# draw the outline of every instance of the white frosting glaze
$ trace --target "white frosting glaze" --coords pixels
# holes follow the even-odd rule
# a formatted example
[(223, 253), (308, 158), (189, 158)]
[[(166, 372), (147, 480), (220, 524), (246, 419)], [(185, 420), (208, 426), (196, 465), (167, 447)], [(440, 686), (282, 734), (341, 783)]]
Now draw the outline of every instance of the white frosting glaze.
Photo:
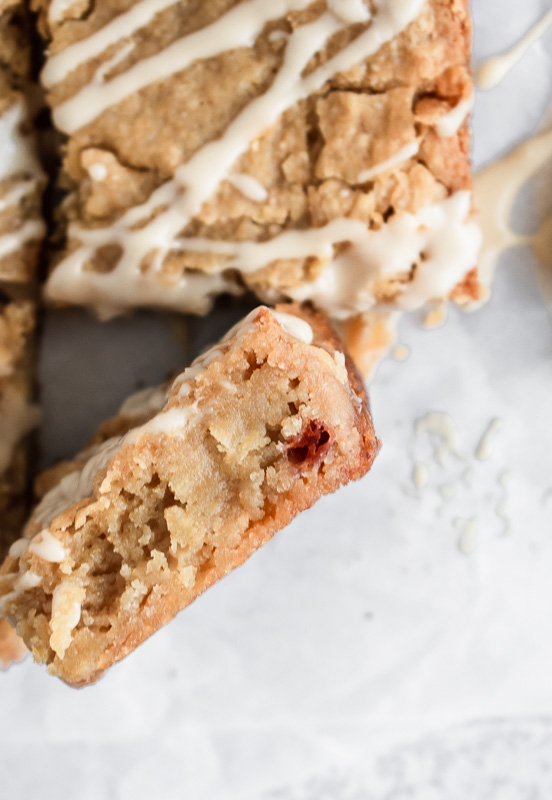
[(14, 581), (14, 590), (17, 592), (22, 592), (30, 590), (39, 586), (43, 579), (38, 575), (30, 570), (26, 570)]
[(46, 230), (43, 220), (30, 220), (24, 223), (20, 228), (13, 232), (0, 236), (0, 258), (1, 258), (15, 251), (27, 242), (42, 238)]
[(53, 24), (60, 22), (63, 18), (67, 11), (77, 4), (77, 0), (51, 0), (48, 11), (48, 21)]
[(401, 286), (401, 291), (393, 304), (408, 311), (420, 308), (433, 299), (447, 297), (468, 271), (476, 265), (481, 239), (480, 228), (469, 219), (471, 198), (469, 192), (458, 192), (440, 203), (422, 208), (417, 215), (405, 214), (397, 215), (377, 232), (366, 230), (362, 224), (351, 220), (338, 221), (333, 232), (333, 242), (350, 241), (354, 244), (350, 249), (328, 263), (314, 282), (286, 291), (291, 298), (300, 301), (310, 299), (332, 316), (343, 318), (365, 311), (374, 305), (373, 288), (376, 282), (410, 271), (412, 265), (417, 264), (413, 279)]
[(19, 102), (9, 107), (0, 117), (0, 181), (12, 176), (22, 173), (26, 175), (42, 176), (42, 172), (31, 137), (21, 132), (21, 127), (25, 120), (25, 109), (23, 104)]
[[(0, 212), (17, 205), (26, 196), (35, 191), (43, 176), (32, 137), (21, 132), (21, 127), (25, 120), (25, 108), (22, 102), (18, 102), (6, 109), (0, 118), (0, 182), (18, 175), (22, 179), (0, 198)], [(45, 223), (41, 220), (35, 219), (24, 222), (17, 230), (6, 233), (0, 237), (0, 259), (17, 250), (28, 241), (42, 238), (45, 233)]]
[(362, 0), (328, 0), (328, 7), (338, 18), (345, 22), (350, 24), (366, 22), (370, 19), (370, 12)]
[(476, 84), (478, 88), (486, 90), (492, 88), (502, 81), (506, 75), (521, 59), (529, 47), (539, 38), (543, 35), (552, 23), (552, 8), (521, 38), (517, 44), (503, 54), (489, 59), (481, 64), (476, 71)]
[(309, 345), (312, 343), (314, 336), (311, 326), (303, 319), (294, 315), (282, 312), (272, 311), (272, 314), (285, 332), (302, 342)]
[(405, 161), (413, 157), (419, 152), (420, 142), (415, 139), (403, 147), (394, 155), (388, 159), (373, 167), (365, 170), (361, 172), (357, 182), (361, 184), (372, 180), (377, 176), (400, 165)]
[(98, 56), (112, 45), (130, 36), (141, 28), (149, 24), (156, 15), (165, 9), (175, 4), (178, 0), (142, 0), (101, 28), (90, 36), (71, 45), (60, 52), (48, 58), (41, 74), (41, 81), (46, 87), (50, 88), (63, 80), (80, 65), (93, 58)]
[[(115, 312), (141, 304), (205, 311), (213, 294), (230, 289), (232, 284), (221, 276), (215, 277), (194, 273), (179, 279), (171, 285), (161, 286), (155, 274), (165, 257), (175, 246), (180, 232), (229, 175), (233, 165), (255, 139), (287, 109), (320, 88), (336, 73), (350, 69), (403, 29), (420, 11), (424, 0), (387, 0), (368, 29), (324, 65), (303, 79), (300, 74), (311, 58), (342, 25), (332, 13), (326, 13), (310, 24), (300, 27), (289, 37), (283, 65), (269, 89), (250, 103), (233, 121), (221, 138), (208, 144), (177, 170), (174, 179), (165, 183), (154, 192), (146, 203), (129, 210), (112, 226), (90, 230), (71, 225), (70, 235), (83, 244), (56, 267), (47, 285), (46, 295), (52, 301), (85, 303)], [(282, 15), (282, 4), (270, 3), (270, 15), (265, 1), (246, 0), (211, 26), (184, 38), (185, 46), (178, 45), (190, 63), (197, 58), (204, 58), (247, 39), (252, 41), (266, 19)], [(113, 271), (103, 275), (83, 270), (85, 263), (100, 246), (118, 242), (124, 252)], [(136, 91), (136, 85), (129, 80), (132, 68), (109, 83), (110, 93), (117, 80), (125, 91)], [(156, 253), (154, 267), (146, 272), (140, 271), (140, 263), (148, 253)], [(80, 92), (79, 113), (96, 114), (99, 106), (83, 102)], [(181, 68), (168, 58), (165, 50), (163, 70)], [(70, 124), (79, 127), (83, 118), (71, 113)], [(90, 86), (82, 91), (103, 91), (106, 87)], [(161, 207), (166, 207), (149, 222), (145, 222)], [(237, 29), (236, 23), (243, 18), (244, 25)], [(143, 70), (144, 61), (134, 66)], [(136, 230), (138, 222), (147, 223)]]
[(26, 538), (22, 538), (17, 540), (13, 543), (9, 549), (9, 556), (15, 558), (19, 558), (25, 552), (27, 548), (30, 540)]
[(94, 478), (97, 473), (106, 466), (113, 455), (118, 451), (122, 441), (122, 437), (113, 437), (98, 447), (93, 449), (89, 458), (81, 468), (63, 477), (58, 484), (49, 491), (42, 499), (34, 511), (33, 518), (42, 528), (48, 528), (53, 520), (67, 508), (92, 495)]
[(198, 60), (216, 56), (228, 50), (251, 46), (269, 20), (279, 18), (293, 8), (306, 7), (312, 0), (274, 0), (267, 4), (266, 0), (246, 0), (233, 8), (213, 23), (176, 41), (158, 53), (142, 60), (108, 82), (103, 82), (104, 75), (128, 54), (131, 43), (123, 48), (124, 55), (115, 57), (118, 61), (110, 60), (108, 70), (105, 64), (97, 73), (94, 80), (54, 110), (53, 117), (57, 126), (66, 133), (72, 133), (95, 119), (106, 109), (145, 87), (185, 69)]
[(472, 92), (469, 98), (460, 102), (447, 114), (440, 118), (435, 127), (439, 135), (444, 138), (449, 138), (457, 134), (460, 128), (468, 115), (472, 112), (474, 104), (474, 96)]
[(53, 563), (60, 563), (64, 561), (67, 555), (66, 551), (60, 541), (52, 535), (49, 529), (45, 528), (40, 532), (29, 542), (27, 550), (31, 553), (48, 562)]
[(267, 199), (268, 193), (261, 183), (251, 176), (244, 174), (232, 174), (227, 179), (231, 184), (247, 198), (255, 202), (262, 202)]

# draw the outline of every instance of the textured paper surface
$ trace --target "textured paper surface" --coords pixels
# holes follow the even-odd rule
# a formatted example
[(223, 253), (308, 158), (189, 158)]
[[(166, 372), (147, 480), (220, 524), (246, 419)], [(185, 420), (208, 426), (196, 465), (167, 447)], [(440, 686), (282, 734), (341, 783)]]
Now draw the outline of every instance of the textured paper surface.
[[(0, 676), (0, 796), (129, 800), (275, 798), (279, 800), (410, 797), (442, 800), (495, 798), (496, 781), (506, 782), (510, 798), (551, 795), (552, 641), (550, 634), (552, 597), (552, 445), (552, 326), (537, 285), (535, 261), (527, 250), (517, 248), (502, 259), (491, 302), (475, 315), (452, 313), (445, 327), (428, 333), (414, 319), (402, 321), (399, 339), (412, 350), (407, 362), (385, 361), (372, 387), (373, 413), (384, 447), (370, 477), (322, 501), (89, 690), (71, 690), (28, 661)], [(170, 328), (166, 319), (149, 313), (103, 325), (78, 312), (59, 312), (47, 318), (41, 372), (45, 409), (43, 437), (45, 461), (71, 455), (137, 383), (159, 381), (229, 326), (232, 314), (191, 322), (188, 345), (182, 346), (182, 325)], [(552, 35), (550, 31), (496, 89), (476, 97), (474, 161), (481, 166), (536, 130), (552, 97)], [(511, 45), (550, 6), (550, 2), (475, 0), (476, 60)], [(433, 410), (451, 415), (466, 461), (448, 455), (442, 467), (434, 461), (430, 436), (415, 433), (415, 421)], [(473, 456), (482, 434), (493, 418), (504, 420), (487, 462)], [(456, 520), (478, 520), (478, 531), (464, 554), (459, 546), (462, 530)], [(412, 481), (413, 466), (420, 461), (429, 467), (428, 486), (417, 492)], [(519, 208), (523, 225), (532, 225), (530, 200)], [(504, 471), (512, 472), (504, 488)]]

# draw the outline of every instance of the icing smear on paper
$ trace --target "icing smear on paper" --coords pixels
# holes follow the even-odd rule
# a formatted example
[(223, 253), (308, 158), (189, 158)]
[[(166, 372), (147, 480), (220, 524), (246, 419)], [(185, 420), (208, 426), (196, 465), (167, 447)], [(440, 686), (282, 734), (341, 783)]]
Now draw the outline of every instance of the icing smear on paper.
[(521, 234), (512, 230), (510, 220), (516, 199), (523, 186), (552, 160), (552, 128), (530, 138), (505, 156), (479, 171), (474, 178), (474, 201), (478, 212), (478, 221), (483, 233), (483, 244), (479, 261), (479, 272), (482, 283), (489, 287), (492, 281), (498, 260), (503, 251), (517, 245), (530, 245), (541, 266), (541, 284), (548, 306), (552, 309), (552, 213), (548, 214), (534, 234)]

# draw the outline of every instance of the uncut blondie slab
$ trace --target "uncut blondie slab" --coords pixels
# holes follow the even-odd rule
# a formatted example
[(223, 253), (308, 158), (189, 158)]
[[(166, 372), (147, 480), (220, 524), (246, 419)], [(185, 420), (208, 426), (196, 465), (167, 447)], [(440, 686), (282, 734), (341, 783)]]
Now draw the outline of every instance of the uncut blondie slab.
[(37, 154), (30, 107), (31, 91), (31, 51), (29, 22), (25, 10), (25, 4), (17, 0), (0, 0), (0, 250), (0, 289), (5, 283), (28, 287), (35, 281), (38, 256), (45, 229), (41, 214), (41, 196), (45, 180)]
[(27, 450), (26, 435), (38, 421), (38, 411), (32, 404), (33, 389), (36, 276), (40, 246), (46, 229), (41, 214), (41, 195), (45, 180), (38, 158), (30, 106), (31, 90), (31, 36), (25, 4), (16, 0), (0, 0), (0, 562), (4, 556), (11, 541), (20, 536), (23, 522), (28, 512), (24, 504), (27, 481)]
[(76, 687), (91, 683), (220, 578), (239, 565), (299, 513), (325, 494), (367, 473), (378, 450), (364, 389), (349, 359), (324, 318), (290, 305), (274, 311), (259, 307), (163, 391), (142, 392), (125, 403), (117, 417), (101, 429), (94, 443), (72, 462), (46, 473), (39, 485), (44, 495), (32, 514), (23, 539), (14, 544), (0, 574), (0, 611), (15, 624), (38, 662), (47, 662), (49, 671)]
[(136, 306), (155, 306), (205, 313), (218, 293), (252, 290), (265, 300), (309, 300), (336, 318), (347, 318), (378, 307), (417, 308), (430, 301), (452, 298), (463, 303), (481, 297), (476, 267), (480, 235), (472, 220), (468, 117), (473, 90), (469, 67), (471, 27), (467, 0), (231, 0), (104, 0), (100, 3), (34, 0), (50, 50), (42, 75), (56, 127), (66, 135), (62, 184), (70, 191), (63, 208), (65, 245), (53, 264), (45, 295), (51, 303), (89, 305), (106, 317)]

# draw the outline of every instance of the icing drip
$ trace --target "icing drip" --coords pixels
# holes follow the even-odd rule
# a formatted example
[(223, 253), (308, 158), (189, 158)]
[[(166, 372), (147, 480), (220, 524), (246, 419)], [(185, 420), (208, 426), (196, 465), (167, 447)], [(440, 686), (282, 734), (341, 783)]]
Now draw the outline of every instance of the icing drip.
[(262, 202), (266, 200), (268, 196), (266, 189), (252, 176), (244, 174), (234, 174), (229, 176), (228, 181), (247, 198), (255, 202)]
[(457, 134), (460, 128), (468, 115), (472, 112), (474, 104), (474, 96), (472, 92), (469, 98), (460, 102), (447, 114), (439, 119), (436, 125), (437, 133), (444, 138), (449, 138)]
[(416, 215), (404, 214), (391, 218), (388, 223), (377, 232), (368, 230), (360, 223), (350, 220), (337, 221), (333, 242), (350, 241), (353, 247), (327, 263), (315, 281), (287, 291), (291, 298), (298, 301), (311, 300), (332, 316), (344, 319), (355, 313), (364, 312), (374, 305), (373, 288), (379, 281), (393, 278), (402, 273), (408, 275), (415, 264), (415, 269), (410, 279), (398, 286), (394, 306), (406, 310), (415, 310), (435, 298), (447, 297), (467, 272), (476, 265), (481, 239), (480, 228), (469, 219), (471, 198), (469, 192), (458, 192), (442, 202), (422, 208)]
[(379, 175), (400, 165), (409, 159), (415, 156), (419, 151), (420, 144), (418, 140), (413, 140), (399, 150), (396, 154), (385, 161), (369, 169), (362, 171), (358, 178), (358, 183), (361, 184), (372, 180)]
[(284, 16), (292, 8), (305, 8), (312, 0), (273, 0), (269, 3), (264, 0), (246, 0), (233, 8), (213, 23), (176, 41), (160, 52), (140, 61), (110, 81), (105, 82), (104, 77), (114, 66), (125, 58), (133, 47), (132, 43), (125, 45), (116, 57), (106, 64), (97, 72), (94, 80), (54, 110), (53, 117), (57, 127), (69, 134), (90, 123), (104, 111), (145, 87), (185, 69), (198, 60), (217, 56), (224, 52), (241, 47), (251, 47), (268, 21)]
[[(41, 81), (46, 87), (50, 88), (60, 82), (79, 66), (89, 60), (100, 55), (109, 47), (124, 38), (129, 37), (139, 29), (149, 24), (156, 15), (165, 9), (175, 4), (178, 0), (142, 0), (87, 38), (71, 45), (59, 53), (49, 57), (41, 74)], [(72, 0), (52, 0), (50, 7), (50, 22), (55, 21), (73, 4)]]
[(72, 7), (76, 5), (77, 0), (51, 0), (51, 2), (48, 11), (48, 21), (52, 24), (58, 23), (62, 20), (64, 16)]
[(517, 44), (503, 54), (489, 59), (481, 64), (476, 71), (476, 83), (477, 87), (484, 90), (493, 88), (500, 83), (507, 74), (522, 58), (530, 46), (542, 36), (552, 24), (552, 9), (550, 9), (539, 22), (535, 24)]
[[(206, 145), (176, 171), (175, 177), (158, 188), (145, 203), (129, 210), (115, 223), (105, 228), (87, 229), (74, 225), (70, 227), (70, 237), (81, 241), (81, 246), (63, 260), (54, 271), (46, 287), (46, 297), (53, 301), (95, 305), (107, 315), (141, 304), (169, 307), (203, 312), (208, 309), (211, 296), (226, 290), (237, 291), (233, 283), (220, 274), (213, 276), (194, 273), (161, 283), (157, 274), (167, 254), (190, 243), (177, 242), (178, 235), (229, 175), (233, 165), (259, 135), (289, 108), (319, 89), (337, 73), (348, 70), (379, 49), (383, 43), (391, 39), (416, 17), (423, 5), (423, 0), (388, 0), (368, 28), (329, 61), (306, 77), (300, 77), (307, 63), (343, 25), (333, 13), (325, 13), (312, 23), (297, 28), (288, 40), (284, 61), (270, 88), (262, 95), (254, 99), (232, 122), (222, 138)], [(120, 261), (110, 273), (100, 274), (83, 268), (98, 248), (108, 244), (119, 244), (122, 250)], [(216, 22), (217, 37), (205, 43), (205, 28), (201, 32), (201, 57), (237, 43), (227, 33), (237, 34), (234, 27), (227, 24), (230, 12)], [(248, 0), (233, 10), (242, 13), (249, 22), (239, 34), (250, 41), (254, 36), (260, 15), (269, 13), (263, 0), (263, 10), (256, 0)], [(193, 38), (190, 34), (181, 48), (192, 61)], [(155, 254), (153, 267), (142, 271), (141, 263), (147, 254)], [(163, 207), (167, 208), (151, 219), (152, 214)], [(281, 10), (272, 12), (275, 17), (283, 15)], [(147, 222), (137, 230), (132, 227)]]
[(530, 139), (502, 158), (477, 173), (474, 180), (474, 201), (479, 213), (478, 220), (483, 232), (483, 245), (480, 256), (479, 269), (482, 282), (489, 287), (492, 280), (498, 259), (503, 251), (510, 247), (521, 244), (533, 245), (537, 256), (542, 263), (552, 269), (551, 249), (546, 244), (552, 225), (552, 215), (544, 220), (536, 234), (531, 236), (515, 233), (510, 226), (510, 218), (515, 200), (520, 190), (527, 181), (552, 158), (552, 129)]

